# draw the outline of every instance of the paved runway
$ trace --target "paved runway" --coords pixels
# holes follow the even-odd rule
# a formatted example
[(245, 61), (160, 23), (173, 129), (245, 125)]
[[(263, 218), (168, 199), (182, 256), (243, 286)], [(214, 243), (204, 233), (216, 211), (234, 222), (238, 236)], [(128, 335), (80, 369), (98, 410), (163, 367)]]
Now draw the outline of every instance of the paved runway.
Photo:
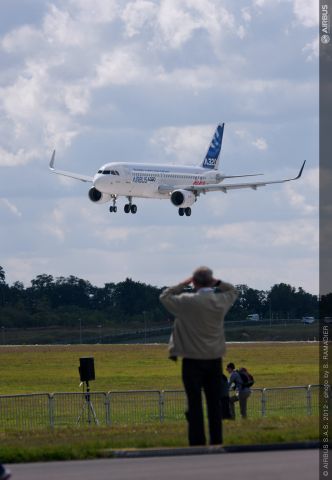
[(314, 480), (319, 478), (318, 461), (319, 450), (315, 449), (303, 450), (218, 454), (144, 458), (128, 458), (59, 462), (19, 464), (8, 465), (13, 474), (13, 480), (57, 480), (61, 479), (70, 480), (161, 480), (225, 480), (229, 479), (260, 480)]

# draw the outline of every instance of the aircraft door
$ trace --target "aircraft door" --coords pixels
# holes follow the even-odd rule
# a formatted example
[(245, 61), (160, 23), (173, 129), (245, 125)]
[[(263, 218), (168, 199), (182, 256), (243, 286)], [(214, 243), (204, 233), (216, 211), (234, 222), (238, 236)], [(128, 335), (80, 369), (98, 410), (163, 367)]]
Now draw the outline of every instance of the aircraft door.
[(123, 165), (121, 167), (121, 172), (122, 180), (126, 183), (131, 183), (131, 179), (130, 170), (127, 166)]

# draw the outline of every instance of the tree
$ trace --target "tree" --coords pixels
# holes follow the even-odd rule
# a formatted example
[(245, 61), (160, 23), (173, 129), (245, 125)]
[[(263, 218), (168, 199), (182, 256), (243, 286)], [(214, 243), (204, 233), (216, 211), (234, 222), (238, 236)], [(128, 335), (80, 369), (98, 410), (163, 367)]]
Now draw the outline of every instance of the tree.
[(5, 272), (2, 266), (0, 266), (0, 298), (1, 306), (3, 307), (5, 303), (5, 291), (7, 286), (5, 280)]
[(2, 266), (0, 266), (0, 284), (5, 284), (5, 272)]
[(281, 318), (287, 318), (288, 315), (294, 318), (295, 312), (295, 288), (288, 284), (282, 283), (273, 286), (269, 292), (267, 296), (267, 301), (270, 308), (270, 311), (276, 314)]

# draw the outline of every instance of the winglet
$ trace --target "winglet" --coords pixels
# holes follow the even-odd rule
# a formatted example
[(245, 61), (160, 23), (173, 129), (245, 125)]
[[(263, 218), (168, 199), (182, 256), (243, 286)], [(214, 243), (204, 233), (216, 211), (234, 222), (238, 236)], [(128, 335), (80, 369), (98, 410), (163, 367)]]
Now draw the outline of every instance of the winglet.
[(55, 149), (52, 154), (51, 159), (49, 164), (49, 168), (52, 170), (54, 170), (55, 154)]
[(305, 159), (304, 161), (297, 177), (295, 177), (295, 179), (299, 179), (301, 177), (306, 161)]

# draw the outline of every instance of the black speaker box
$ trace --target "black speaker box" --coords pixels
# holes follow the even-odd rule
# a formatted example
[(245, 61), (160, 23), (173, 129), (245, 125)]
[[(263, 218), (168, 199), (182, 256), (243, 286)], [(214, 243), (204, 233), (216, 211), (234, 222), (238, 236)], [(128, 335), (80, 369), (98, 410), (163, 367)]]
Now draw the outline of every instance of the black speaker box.
[(94, 359), (93, 357), (81, 357), (80, 360), (80, 364), (79, 368), (80, 378), (81, 382), (87, 382), (91, 380), (95, 380)]

